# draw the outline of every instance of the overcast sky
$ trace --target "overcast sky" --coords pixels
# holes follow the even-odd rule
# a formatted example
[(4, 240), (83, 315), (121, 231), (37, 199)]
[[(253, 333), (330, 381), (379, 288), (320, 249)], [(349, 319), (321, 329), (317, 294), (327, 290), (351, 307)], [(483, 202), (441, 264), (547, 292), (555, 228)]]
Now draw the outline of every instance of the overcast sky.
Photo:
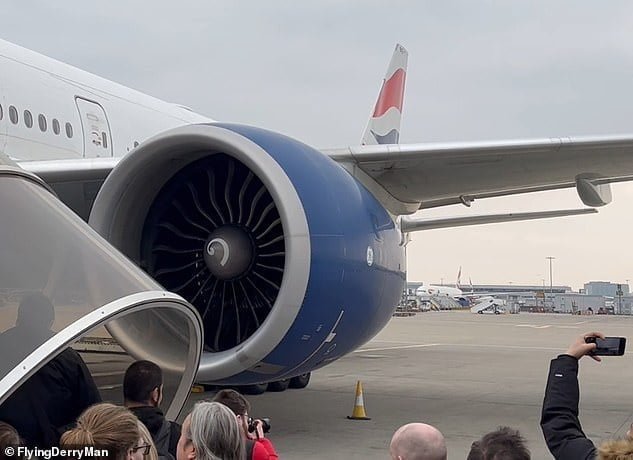
[[(214, 119), (247, 123), (279, 131), (317, 147), (338, 147), (358, 144), (396, 41), (409, 50), (409, 66), (400, 142), (491, 140), (574, 135), (633, 133), (633, 3), (624, 1), (449, 1), (251, 1), (111, 1), (99, 3), (71, 0), (61, 2), (5, 0), (2, 9), (2, 38), (29, 48), (168, 101), (184, 104)], [(462, 265), (462, 283), (472, 277), (473, 283), (549, 284), (548, 256), (554, 256), (554, 284), (566, 284), (576, 288), (590, 280), (633, 281), (633, 256), (629, 253), (633, 220), (633, 185), (615, 185), (614, 202), (595, 215), (554, 220), (435, 230), (414, 234), (408, 249), (408, 280), (454, 282), (458, 269)], [(573, 190), (474, 202), (472, 209), (456, 206), (425, 212), (425, 216), (551, 209), (583, 206)]]

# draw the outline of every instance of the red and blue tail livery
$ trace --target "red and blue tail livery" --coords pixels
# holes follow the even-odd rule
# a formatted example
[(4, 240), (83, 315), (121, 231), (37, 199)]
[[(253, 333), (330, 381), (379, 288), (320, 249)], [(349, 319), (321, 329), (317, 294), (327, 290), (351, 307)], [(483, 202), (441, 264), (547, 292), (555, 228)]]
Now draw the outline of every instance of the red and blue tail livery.
[(362, 138), (362, 145), (396, 144), (399, 142), (399, 136), (405, 84), (408, 53), (402, 45), (397, 44), (396, 46), (371, 117)]

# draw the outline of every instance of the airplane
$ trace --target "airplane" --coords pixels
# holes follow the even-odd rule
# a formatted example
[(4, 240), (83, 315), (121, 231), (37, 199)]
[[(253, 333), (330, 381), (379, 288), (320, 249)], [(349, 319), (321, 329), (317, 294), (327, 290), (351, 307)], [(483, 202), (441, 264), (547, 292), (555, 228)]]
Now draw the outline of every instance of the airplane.
[[(473, 307), (482, 306), (486, 303), (500, 307), (505, 307), (507, 303), (505, 300), (498, 298), (498, 296), (506, 296), (515, 294), (515, 292), (479, 292), (475, 293), (471, 278), (469, 278), (470, 291), (463, 293), (460, 298), (466, 300), (468, 304), (473, 305)], [(461, 269), (461, 265), (458, 274), (456, 286), (461, 289), (460, 283)]]
[(416, 296), (422, 300), (427, 300), (433, 296), (442, 296), (451, 297), (455, 299), (463, 298), (463, 292), (461, 289), (454, 287), (438, 285), (425, 285), (423, 284), (416, 289)]
[[(87, 234), (108, 260), (121, 258), (119, 270), (177, 306), (188, 321), (152, 319), (153, 330), (145, 331), (141, 319), (128, 328), (121, 320), (107, 330), (138, 357), (153, 345), (156, 359), (163, 353), (174, 363), (169, 344), (197, 336), (197, 320), (205, 332), (196, 381), (233, 385), (277, 383), (280, 389), (356, 349), (377, 334), (390, 319), (404, 290), (406, 245), (410, 231), (587, 214), (612, 201), (609, 183), (633, 179), (633, 136), (621, 136), (398, 145), (408, 52), (397, 44), (360, 146), (318, 150), (290, 137), (256, 127), (218, 122), (176, 104), (165, 102), (5, 41), (0, 41), (0, 152), (0, 172), (11, 175), (10, 185), (20, 180), (51, 191), (104, 239), (97, 238), (76, 217), (66, 215), (79, 241)], [(42, 272), (38, 285), (53, 286), (64, 280), (68, 292), (56, 292), (61, 309), (91, 306), (91, 322), (106, 306), (129, 307), (125, 296), (140, 292), (100, 266), (70, 264), (75, 251), (67, 250), (62, 261), (52, 257), (41, 260)], [(410, 217), (417, 210), (460, 203), (469, 207), (476, 199), (574, 187), (587, 208), (432, 219)], [(0, 248), (7, 252), (16, 244), (27, 251), (45, 241), (50, 251), (57, 241), (38, 232), (55, 230), (43, 223), (14, 228), (10, 239), (2, 226), (9, 225), (2, 214)], [(0, 401), (47, 357), (45, 342), (28, 364), (0, 377)], [(92, 271), (104, 279), (117, 278), (123, 286), (105, 295)], [(197, 362), (195, 343), (188, 348), (189, 361)], [(13, 187), (15, 200), (32, 196)], [(0, 264), (17, 263), (14, 255), (0, 258)], [(100, 321), (76, 328), (74, 337)], [(184, 306), (196, 307), (193, 318)], [(60, 338), (53, 351), (68, 342)], [(99, 295), (75, 291), (89, 288)], [(14, 206), (8, 199), (1, 206)]]
[(457, 287), (438, 285), (421, 285), (416, 289), (415, 294), (420, 302), (429, 302), (434, 297), (450, 297), (463, 307), (473, 305), (471, 309), (478, 305), (483, 305), (483, 303), (494, 303), (500, 306), (506, 302), (494, 296), (508, 294), (506, 293), (495, 293), (494, 295), (489, 293), (472, 293), (474, 292), (465, 293), (460, 287), (459, 282), (455, 284)]
[(423, 284), (417, 288), (415, 294), (422, 301), (428, 301), (433, 296), (442, 296), (451, 297), (456, 300), (463, 299), (463, 292), (460, 287), (461, 269), (460, 265), (457, 276), (455, 287), (440, 285), (429, 285), (427, 286)]

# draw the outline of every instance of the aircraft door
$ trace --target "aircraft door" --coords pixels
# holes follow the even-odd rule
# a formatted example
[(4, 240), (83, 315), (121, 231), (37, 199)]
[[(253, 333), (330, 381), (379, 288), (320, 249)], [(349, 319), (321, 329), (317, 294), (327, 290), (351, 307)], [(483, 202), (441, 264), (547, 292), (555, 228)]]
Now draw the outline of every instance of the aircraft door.
[(76, 103), (80, 116), (83, 133), (83, 156), (86, 158), (108, 157), (113, 156), (111, 132), (105, 111), (101, 105), (95, 102), (79, 97), (75, 97)]

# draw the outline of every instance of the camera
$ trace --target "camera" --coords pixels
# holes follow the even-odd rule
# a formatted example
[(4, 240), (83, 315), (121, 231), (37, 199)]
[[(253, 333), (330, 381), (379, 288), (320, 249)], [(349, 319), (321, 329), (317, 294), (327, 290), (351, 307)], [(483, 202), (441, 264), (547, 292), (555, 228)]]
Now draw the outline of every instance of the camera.
[(268, 418), (255, 419), (249, 416), (248, 421), (248, 432), (251, 433), (255, 432), (256, 428), (256, 424), (257, 420), (262, 422), (262, 427), (263, 433), (267, 433), (269, 432), (271, 428), (270, 419)]

